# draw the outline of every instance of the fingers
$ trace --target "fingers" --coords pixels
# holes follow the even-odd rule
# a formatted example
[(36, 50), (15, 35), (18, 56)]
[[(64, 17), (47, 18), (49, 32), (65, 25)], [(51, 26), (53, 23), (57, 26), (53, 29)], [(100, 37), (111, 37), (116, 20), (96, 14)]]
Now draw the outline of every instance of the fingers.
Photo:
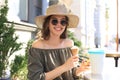
[(70, 58), (72, 58), (74, 62), (78, 62), (79, 61), (79, 57), (77, 56), (73, 56)]
[(76, 67), (79, 66), (79, 58), (80, 57), (76, 56), (71, 57), (73, 58), (73, 64), (74, 66), (72, 67)]
[(82, 61), (79, 68), (82, 70), (80, 71), (85, 71), (90, 70), (90, 61), (88, 60), (82, 60)]
[(78, 64), (78, 60), (79, 62), (78, 56), (74, 56), (70, 57), (64, 64), (64, 67), (68, 69), (67, 70), (73, 69), (72, 68), (77, 66)]
[(83, 60), (82, 63), (82, 65), (86, 66), (90, 66), (90, 60), (86, 59), (88, 60)]

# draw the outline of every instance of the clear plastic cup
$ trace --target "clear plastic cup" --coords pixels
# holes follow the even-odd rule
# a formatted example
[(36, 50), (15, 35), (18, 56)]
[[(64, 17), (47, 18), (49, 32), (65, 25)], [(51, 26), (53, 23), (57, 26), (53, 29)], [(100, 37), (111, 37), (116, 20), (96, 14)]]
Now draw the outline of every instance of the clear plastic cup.
[(103, 70), (104, 62), (105, 54), (103, 53), (105, 53), (103, 49), (96, 48), (98, 49), (92, 49), (88, 50), (88, 51), (90, 58), (91, 72), (93, 74), (102, 74)]

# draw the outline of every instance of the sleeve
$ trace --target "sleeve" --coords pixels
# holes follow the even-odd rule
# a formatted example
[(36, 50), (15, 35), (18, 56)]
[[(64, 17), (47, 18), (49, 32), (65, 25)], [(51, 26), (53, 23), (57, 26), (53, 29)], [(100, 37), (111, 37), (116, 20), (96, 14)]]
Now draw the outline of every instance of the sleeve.
[(29, 50), (28, 59), (28, 80), (45, 80), (45, 75), (43, 63), (44, 63), (42, 58), (42, 54), (41, 56), (39, 52), (37, 49), (31, 49)]
[(73, 73), (73, 76), (74, 80), (80, 80), (80, 77), (79, 76), (75, 76), (77, 75), (75, 74), (77, 69), (76, 67), (72, 69)]

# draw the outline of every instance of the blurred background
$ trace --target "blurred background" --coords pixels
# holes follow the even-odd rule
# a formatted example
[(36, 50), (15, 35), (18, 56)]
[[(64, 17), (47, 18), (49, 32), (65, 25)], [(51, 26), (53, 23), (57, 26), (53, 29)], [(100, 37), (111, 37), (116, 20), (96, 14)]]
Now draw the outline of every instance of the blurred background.
[[(8, 5), (9, 9), (7, 18), (8, 18), (9, 21), (13, 21), (17, 24), (15, 26), (16, 32), (19, 36), (19, 41), (21, 41), (25, 43), (30, 39), (34, 38), (37, 30), (35, 23), (34, 25), (34, 20), (35, 16), (42, 15), (44, 15), (47, 7), (53, 4), (56, 4), (60, 2), (66, 3), (73, 13), (79, 16), (80, 20), (78, 27), (76, 29), (72, 29), (76, 37), (77, 38), (82, 42), (82, 46), (85, 48), (100, 47), (104, 47), (111, 50), (116, 50), (116, 40), (117, 30), (119, 26), (117, 23), (117, 19), (118, 17), (119, 19), (119, 15), (117, 15), (117, 0), (11, 0), (13, 1), (8, 0)], [(119, 24), (120, 22), (120, 21), (118, 21)], [(5, 0), (0, 0), (3, 1)]]

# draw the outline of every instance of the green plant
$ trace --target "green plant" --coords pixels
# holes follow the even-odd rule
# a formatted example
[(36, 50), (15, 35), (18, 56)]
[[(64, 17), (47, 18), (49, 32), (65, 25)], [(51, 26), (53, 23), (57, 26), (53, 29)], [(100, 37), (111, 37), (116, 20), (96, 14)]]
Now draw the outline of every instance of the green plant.
[(4, 72), (9, 65), (9, 61), (8, 61), (10, 56), (15, 52), (21, 49), (21, 47), (22, 43), (18, 43), (17, 41), (18, 37), (19, 36), (15, 35), (15, 29), (12, 27), (14, 27), (14, 23), (8, 23), (8, 21), (6, 17), (7, 16), (8, 8), (7, 2), (8, 4), (7, 0), (5, 0), (5, 5), (1, 6), (0, 9), (0, 79), (2, 77)]
[(18, 70), (24, 66), (24, 61), (23, 63), (24, 57), (25, 56), (20, 55), (16, 55), (14, 60), (12, 64), (11, 62), (11, 67), (12, 65), (11, 70), (11, 75), (12, 75), (18, 71)]
[(78, 47), (79, 47), (80, 51), (79, 52), (80, 55), (81, 53), (83, 49), (82, 50), (82, 45), (81, 41), (76, 38), (73, 32), (72, 32), (68, 30), (68, 37), (74, 41), (74, 45)]
[[(26, 70), (28, 69), (24, 69), (28, 66), (27, 65), (25, 56), (21, 55), (16, 55), (14, 60), (11, 64), (11, 76), (14, 80), (14, 78), (19, 78), (20, 76), (21, 74), (25, 74), (27, 71)], [(21, 76), (21, 77), (24, 77), (24, 75)], [(22, 80), (21, 78), (20, 80)], [(25, 79), (24, 78), (24, 80), (25, 80)]]
[(79, 58), (81, 63), (82, 59), (89, 59), (89, 57), (87, 53), (84, 53), (84, 49), (82, 47), (82, 42), (76, 38), (73, 32), (69, 31), (68, 32), (68, 37), (74, 41), (74, 45), (78, 47), (79, 47)]
[(80, 42), (75, 36), (73, 32), (69, 31), (68, 32), (68, 37), (74, 41), (74, 45), (79, 47), (80, 49), (82, 46), (81, 40)]
[(31, 46), (31, 45), (33, 41), (34, 40), (29, 40), (27, 44), (27, 46), (25, 50), (25, 55), (21, 56), (23, 55), (17, 55), (13, 61), (12, 60), (11, 67), (11, 75), (13, 80), (16, 78), (19, 78), (21, 80), (27, 80), (27, 71), (28, 73), (27, 68), (27, 63), (28, 57), (27, 59), (28, 53), (28, 51)]

